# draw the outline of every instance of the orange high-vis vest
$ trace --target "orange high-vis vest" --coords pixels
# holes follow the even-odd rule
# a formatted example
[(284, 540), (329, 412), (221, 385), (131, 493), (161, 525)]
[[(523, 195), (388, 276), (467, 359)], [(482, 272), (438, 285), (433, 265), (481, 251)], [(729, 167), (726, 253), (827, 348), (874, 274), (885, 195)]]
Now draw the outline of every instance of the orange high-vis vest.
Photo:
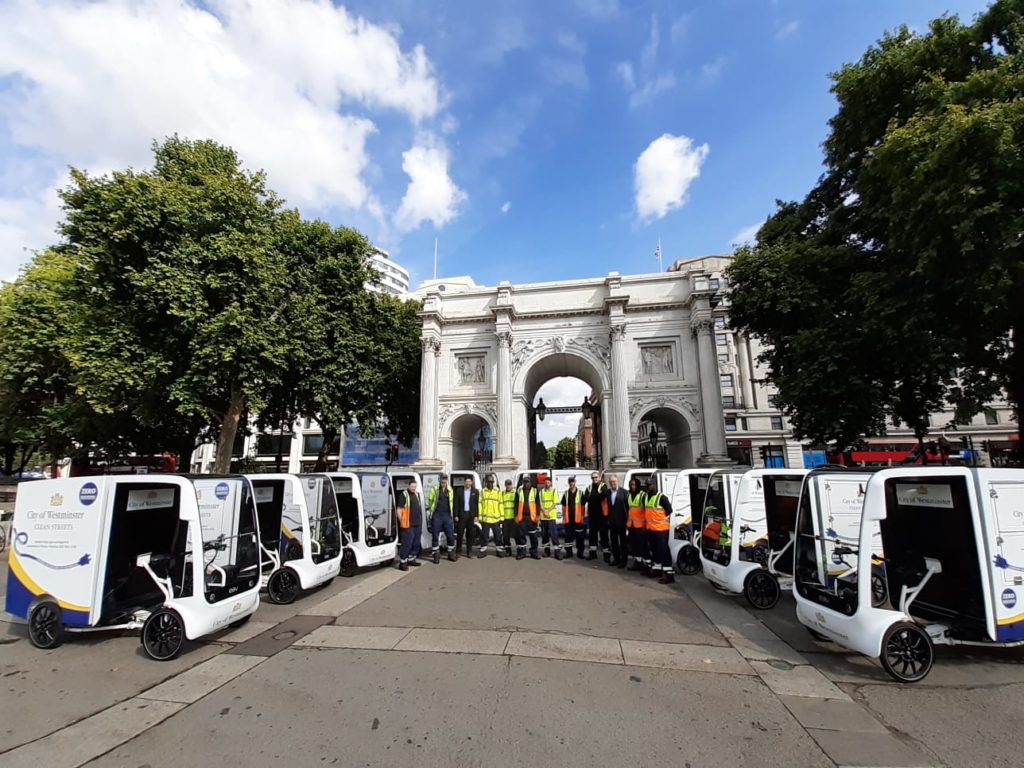
[(409, 491), (405, 490), (403, 494), (402, 504), (399, 506), (398, 513), (399, 528), (403, 529), (411, 528), (411, 504)]
[(646, 518), (645, 493), (641, 491), (636, 494), (627, 494), (628, 511), (627, 528), (639, 530), (646, 528)]
[(575, 492), (575, 503), (573, 513), (573, 519), (569, 520), (569, 511), (567, 499), (572, 492), (568, 490), (563, 494), (562, 501), (562, 515), (563, 523), (570, 523), (581, 526), (586, 518), (586, 511), (582, 501), (582, 495), (578, 488)]
[(645, 520), (647, 531), (663, 532), (667, 532), (671, 529), (669, 519), (660, 503), (662, 497), (662, 493), (657, 493), (652, 496), (648, 497), (646, 501), (646, 509)]
[(536, 523), (538, 519), (538, 515), (537, 492), (535, 488), (530, 489), (528, 497), (524, 498), (523, 488), (519, 488), (516, 494), (516, 514), (515, 519), (517, 523), (522, 522), (524, 508), (527, 508), (531, 522)]

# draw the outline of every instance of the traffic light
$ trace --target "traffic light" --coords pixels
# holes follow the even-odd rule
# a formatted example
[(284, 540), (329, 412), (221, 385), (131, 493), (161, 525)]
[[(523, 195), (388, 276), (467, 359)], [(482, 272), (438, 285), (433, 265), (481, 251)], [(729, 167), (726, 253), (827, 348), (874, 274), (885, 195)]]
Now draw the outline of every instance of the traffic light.
[(768, 450), (767, 446), (759, 446), (759, 452), (762, 462), (766, 462), (768, 457)]

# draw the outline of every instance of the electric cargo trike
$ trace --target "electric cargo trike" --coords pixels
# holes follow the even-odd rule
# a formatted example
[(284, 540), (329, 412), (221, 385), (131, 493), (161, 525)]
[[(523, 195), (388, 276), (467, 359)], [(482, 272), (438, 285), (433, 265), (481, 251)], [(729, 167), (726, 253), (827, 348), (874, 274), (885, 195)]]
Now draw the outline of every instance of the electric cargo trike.
[(19, 488), (13, 524), (6, 603), (8, 613), (27, 620), (30, 642), (41, 649), (59, 646), (65, 633), (141, 629), (141, 642), (146, 653), (155, 660), (169, 660), (180, 654), (185, 642), (246, 621), (258, 607), (260, 582), (259, 529), (251, 485), (243, 476), (136, 476), (67, 477), (26, 483)]
[(684, 575), (693, 575), (700, 572), (701, 566), (698, 546), (695, 542), (695, 531), (700, 529), (694, 523), (694, 510), (699, 524), (700, 511), (703, 506), (712, 469), (685, 469), (675, 473), (671, 494), (672, 514), (670, 523), (672, 532), (669, 542), (671, 557), (677, 571)]
[[(856, 562), (854, 592), (837, 595), (825, 580), (828, 563), (823, 563), (805, 510), (801, 507), (796, 548), (796, 594), (798, 618), (807, 628), (864, 655), (879, 659), (886, 672), (901, 683), (917, 682), (926, 676), (934, 663), (934, 645), (1017, 646), (1024, 643), (1024, 615), (1019, 604), (1024, 591), (1024, 470), (918, 466), (880, 470), (868, 479), (858, 540), (832, 553)], [(858, 552), (872, 551), (875, 532), (879, 530), (885, 555), (889, 607), (874, 605), (871, 558), (858, 558)]]
[(276, 604), (293, 603), (301, 590), (309, 590), (331, 582), (339, 573), (341, 565), (341, 538), (338, 506), (330, 479), (324, 474), (255, 474), (247, 476), (253, 487), (260, 524), (262, 582), (269, 600)]
[[(796, 504), (803, 478), (808, 472), (804, 469), (753, 469), (741, 474), (734, 496), (732, 490), (717, 473), (713, 479), (714, 495), (724, 497), (723, 510), (710, 511), (706, 505), (701, 541), (701, 562), (704, 574), (716, 588), (736, 594), (743, 594), (752, 607), (763, 610), (773, 608), (779, 601), (782, 589), (780, 575), (789, 583), (790, 563), (785, 563), (779, 571), (779, 561), (787, 552), (790, 560)], [(767, 513), (769, 497), (773, 512), (770, 526)], [(782, 509), (788, 505), (789, 509), (781, 527)]]
[(398, 532), (396, 500), (391, 477), (384, 471), (338, 471), (327, 473), (332, 482), (340, 513), (343, 550), (340, 575), (348, 577), (355, 575), (359, 569), (392, 565), (396, 557)]

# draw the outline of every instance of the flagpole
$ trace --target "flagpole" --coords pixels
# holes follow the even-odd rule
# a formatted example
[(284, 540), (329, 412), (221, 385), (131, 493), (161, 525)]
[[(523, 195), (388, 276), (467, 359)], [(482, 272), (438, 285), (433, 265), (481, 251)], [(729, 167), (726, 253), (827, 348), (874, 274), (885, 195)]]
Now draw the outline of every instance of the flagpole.
[(434, 260), (433, 279), (436, 280), (437, 278), (438, 252), (438, 239), (439, 238), (435, 237), (434, 250)]

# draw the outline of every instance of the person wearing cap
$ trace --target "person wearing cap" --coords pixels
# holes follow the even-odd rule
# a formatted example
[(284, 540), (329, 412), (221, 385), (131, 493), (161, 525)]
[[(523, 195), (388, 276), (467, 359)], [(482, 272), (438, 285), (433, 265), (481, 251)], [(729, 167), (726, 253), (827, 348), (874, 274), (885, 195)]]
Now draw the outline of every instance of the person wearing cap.
[(410, 480), (406, 489), (399, 494), (398, 503), (399, 538), (400, 542), (399, 555), (399, 570), (408, 571), (410, 566), (417, 566), (421, 565), (416, 559), (419, 540), (421, 533), (422, 510), (415, 480)]
[(646, 497), (646, 532), (651, 555), (651, 577), (660, 575), (659, 583), (667, 584), (675, 582), (669, 543), (672, 508), (668, 497), (658, 491), (657, 476), (652, 474), (648, 481), (648, 491)]
[(544, 557), (550, 557), (553, 547), (555, 558), (560, 561), (563, 557), (562, 548), (559, 541), (558, 528), (558, 499), (557, 491), (553, 488), (551, 477), (546, 475), (540, 478), (543, 485), (539, 492), (541, 526), (544, 549)]
[(516, 542), (517, 548), (516, 559), (520, 560), (526, 557), (525, 551), (527, 535), (530, 541), (530, 557), (534, 559), (540, 559), (539, 550), (539, 508), (537, 492), (532, 486), (530, 478), (526, 476), (522, 481), (522, 485), (515, 495), (515, 504)]
[(504, 544), (505, 553), (508, 557), (512, 555), (512, 547), (516, 537), (515, 514), (515, 498), (516, 494), (514, 489), (512, 480), (508, 479), (504, 481), (504, 489), (501, 494), (502, 512), (502, 540)]
[(485, 479), (485, 486), (480, 493), (479, 510), (480, 534), (478, 559), (486, 556), (489, 536), (493, 536), (495, 550), (498, 557), (504, 557), (505, 554), (502, 547), (502, 520), (503, 514), (502, 493), (495, 485), (495, 479), (492, 474), (488, 474)]
[(460, 555), (464, 547), (467, 557), (472, 556), (472, 549), (478, 530), (479, 504), (479, 491), (474, 487), (472, 477), (467, 476), (462, 487), (456, 495), (456, 503), (454, 513), (454, 518), (456, 533), (456, 550)]
[(591, 482), (583, 492), (583, 502), (586, 506), (589, 529), (589, 552), (588, 559), (593, 560), (597, 558), (597, 550), (600, 545), (605, 563), (611, 562), (611, 555), (609, 545), (608, 514), (609, 516), (607, 487), (601, 480), (600, 472), (594, 471), (591, 475)]
[(457, 561), (458, 552), (454, 530), (453, 513), (455, 506), (453, 489), (448, 485), (448, 474), (441, 473), (438, 486), (431, 489), (428, 499), (428, 509), (430, 516), (432, 539), (432, 557), (434, 564), (438, 564), (440, 560), (440, 535), (444, 533), (448, 551), (448, 559), (453, 562)]
[(586, 526), (586, 508), (582, 501), (582, 493), (577, 487), (577, 482), (574, 475), (569, 480), (568, 490), (561, 496), (562, 517), (565, 528), (565, 538), (566, 544), (565, 555), (568, 559), (573, 557), (573, 547), (575, 543), (577, 557), (584, 558)]

